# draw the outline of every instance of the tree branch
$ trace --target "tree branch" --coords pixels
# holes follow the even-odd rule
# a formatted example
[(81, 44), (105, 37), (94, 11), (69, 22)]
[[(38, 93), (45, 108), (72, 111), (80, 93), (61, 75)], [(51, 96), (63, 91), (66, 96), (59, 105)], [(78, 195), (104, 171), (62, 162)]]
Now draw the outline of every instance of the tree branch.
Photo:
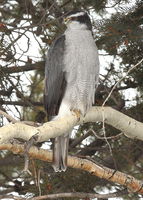
[(114, 192), (116, 193), (102, 194), (86, 193), (77, 192), (67, 193), (63, 193), (51, 194), (40, 196), (29, 198), (29, 200), (35, 200), (50, 199), (65, 198), (73, 198), (88, 199), (95, 198), (102, 199), (106, 199), (110, 198), (119, 197), (123, 196), (123, 195), (128, 193), (127, 191), (123, 190), (124, 191)]
[(103, 111), (104, 113), (104, 117), (105, 123), (106, 123), (118, 129), (124, 133), (127, 137), (135, 139), (143, 140), (143, 136), (142, 132), (143, 128), (143, 123), (140, 122), (133, 119), (133, 118), (129, 117), (122, 113), (109, 107), (93, 107), (87, 114), (84, 119), (81, 116), (80, 122), (76, 115), (72, 114), (73, 115), (69, 115), (64, 118), (53, 121), (48, 122), (39, 127), (34, 127), (23, 124), (19, 122), (14, 124), (9, 124), (0, 128), (0, 143), (8, 142), (11, 139), (16, 138), (20, 138), (26, 140), (26, 141), (36, 134), (37, 136), (37, 142), (41, 142), (46, 141), (51, 138), (54, 138), (63, 134), (70, 131), (75, 125), (90, 122), (95, 122), (99, 121), (102, 122), (103, 120)]
[(28, 101), (21, 101), (23, 100), (15, 101), (7, 101), (0, 98), (0, 104), (3, 105), (3, 104), (8, 105), (13, 105), (22, 106), (29, 107), (29, 105), (32, 106), (43, 106), (43, 103), (41, 102), (34, 102), (29, 99), (26, 100)]
[(75, 198), (88, 199), (93, 198), (104, 199), (117, 197), (125, 195), (123, 194), (125, 193), (120, 193), (118, 196), (118, 193), (104, 194), (100, 194), (84, 193), (77, 192), (75, 193), (67, 193), (51, 194), (42, 196), (30, 198), (30, 200), (40, 200), (50, 198), (48, 199), (63, 198), (61, 197), (66, 198)]
[(18, 121), (11, 116), (5, 112), (1, 110), (0, 111), (0, 115), (1, 115), (5, 116), (8, 120), (14, 123), (16, 123)]
[(43, 70), (45, 65), (44, 61), (40, 61), (42, 62), (37, 62), (32, 64), (30, 63), (25, 64), (27, 65), (16, 67), (18, 66), (6, 67), (0, 67), (0, 71), (2, 71), (4, 73), (10, 74), (15, 73), (28, 71), (40, 69), (41, 70)]
[[(38, 127), (34, 127), (18, 122), (14, 124), (9, 124), (0, 128), (0, 143), (8, 143), (9, 140), (15, 138), (21, 138), (25, 140), (29, 140), (32, 136), (37, 135), (37, 142), (47, 141), (49, 138), (53, 138), (63, 134), (63, 133), (68, 132), (72, 129), (75, 125), (88, 122), (95, 122), (103, 120), (103, 111), (104, 115), (105, 122), (119, 129), (124, 132), (127, 136), (133, 138), (137, 138), (143, 140), (142, 132), (143, 128), (143, 124), (109, 107), (93, 107), (87, 114), (85, 117), (80, 119), (74, 114), (67, 116), (64, 118), (53, 121), (48, 122)], [(120, 172), (115, 170), (110, 169), (106, 167), (100, 166), (88, 160), (83, 159), (69, 156), (68, 159), (68, 166), (75, 168), (82, 169), (94, 175), (99, 177), (128, 187), (131, 191), (143, 194), (143, 187), (142, 182), (138, 180), (133, 177)], [(41, 160), (48, 161), (52, 162), (52, 152), (48, 152), (47, 150), (39, 149), (35, 147), (31, 147), (29, 151), (30, 157)], [(24, 152), (24, 146), (15, 144), (14, 145), (10, 144), (1, 144), (0, 147), (1, 150), (6, 149), (16, 153), (20, 154)]]
[[(117, 183), (121, 185), (126, 186), (130, 191), (135, 192), (141, 194), (143, 194), (143, 182), (139, 180), (138, 180), (132, 176), (126, 174), (109, 168), (102, 166), (97, 165), (97, 164), (85, 159), (78, 158), (73, 156), (68, 156), (68, 163), (67, 161), (68, 166), (73, 168), (80, 169), (81, 169), (88, 172), (92, 175), (94, 175), (112, 182)], [(43, 161), (50, 162), (52, 161), (52, 152), (48, 151), (49, 150), (40, 149), (34, 146), (32, 147), (31, 147), (29, 151), (29, 155), (31, 158), (38, 159)], [(15, 154), (20, 154), (24, 153), (25, 149), (24, 150), (24, 145), (20, 145), (16, 144), (12, 145), (13, 144), (3, 144), (1, 145), (0, 146), (0, 150), (9, 150), (13, 152)]]
[[(73, 198), (88, 199), (92, 198), (105, 199), (109, 198), (120, 197), (128, 193), (126, 190), (121, 191), (107, 194), (102, 194), (86, 193), (77, 192), (67, 193), (61, 193), (51, 194), (40, 196), (29, 198), (27, 199), (30, 200), (38, 200), (49, 199), (66, 198)], [(11, 198), (19, 200), (24, 200), (28, 198), (17, 197), (12, 195), (0, 195), (1, 200), (3, 198)]]

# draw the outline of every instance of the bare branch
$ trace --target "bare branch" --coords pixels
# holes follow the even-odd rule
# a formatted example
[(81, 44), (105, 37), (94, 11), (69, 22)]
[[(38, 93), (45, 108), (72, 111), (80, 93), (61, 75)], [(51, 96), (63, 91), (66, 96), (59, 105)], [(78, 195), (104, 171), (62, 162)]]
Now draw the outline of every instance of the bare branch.
[(84, 139), (91, 135), (91, 130), (89, 130), (85, 133), (87, 134), (84, 134), (80, 137), (76, 138), (70, 145), (70, 148), (73, 148), (83, 141)]
[(48, 199), (46, 198), (50, 199), (63, 198), (74, 198), (87, 199), (91, 198), (106, 199), (110, 198), (119, 197), (124, 196), (122, 195), (129, 193), (125, 190), (122, 191), (113, 193), (106, 194), (102, 194), (86, 193), (75, 192), (71, 193), (66, 193), (52, 194), (41, 196), (30, 198), (28, 199), (31, 200), (37, 200)]
[[(112, 182), (117, 183), (126, 187), (132, 192), (136, 193), (143, 194), (143, 182), (137, 179), (132, 176), (126, 174), (119, 171), (114, 170), (103, 166), (97, 165), (97, 164), (85, 159), (78, 158), (73, 156), (68, 156), (68, 163), (67, 161), (68, 166), (73, 168), (80, 169), (81, 169), (88, 172), (92, 175), (97, 176), (101, 178), (105, 179)], [(38, 159), (44, 161), (51, 162), (52, 160), (52, 152), (47, 150), (36, 148), (38, 147), (32, 146), (29, 151), (29, 155), (31, 158)], [(9, 144), (2, 144), (4, 145), (0, 145), (0, 150), (8, 150), (12, 151), (15, 154), (22, 154), (25, 150), (23, 145), (13, 144), (15, 145)]]
[(80, 122), (76, 115), (69, 115), (61, 119), (56, 120), (45, 123), (42, 126), (38, 127), (34, 127), (24, 124), (21, 123), (9, 124), (0, 128), (0, 143), (8, 142), (10, 139), (17, 138), (21, 138), (27, 141), (28, 140), (33, 136), (36, 134), (37, 136), (37, 142), (47, 141), (48, 139), (57, 137), (71, 130), (75, 125), (90, 122), (102, 122), (103, 118), (102, 112), (103, 113), (104, 111), (104, 115), (105, 123), (106, 123), (118, 129), (125, 134), (128, 138), (143, 140), (143, 136), (142, 132), (143, 128), (143, 123), (140, 122), (130, 117), (129, 117), (122, 113), (109, 107), (93, 107), (87, 114), (84, 119), (82, 116)]
[(105, 100), (102, 105), (103, 107), (108, 100), (116, 87), (126, 76), (127, 78), (127, 75), (137, 67), (143, 62), (143, 59), (141, 59), (138, 63), (132, 66), (124, 76), (120, 79), (119, 78), (119, 82), (118, 80), (115, 85), (113, 87)]
[[(29, 107), (29, 102), (25, 101), (7, 101), (0, 98), (0, 102), (1, 106), (3, 104), (9, 105), (13, 105), (22, 106)], [(29, 99), (28, 99), (30, 102), (30, 106), (43, 106), (43, 103), (41, 102), (34, 102)]]
[[(75, 192), (69, 193), (63, 193), (51, 194), (40, 196), (29, 198), (27, 199), (32, 200), (38, 200), (49, 199), (66, 198), (78, 198), (82, 199), (95, 198), (102, 199), (109, 198), (120, 197), (126, 194), (128, 194), (127, 190), (125, 190), (121, 191), (107, 194), (102, 194), (86, 193)], [(1, 200), (3, 198), (10, 198), (18, 200), (24, 200), (28, 198), (25, 198), (19, 197), (12, 195), (0, 195)]]
[[(89, 130), (94, 134), (94, 135), (97, 139), (104, 140), (105, 140), (105, 136), (103, 137), (98, 136), (98, 134), (92, 129)], [(108, 139), (109, 140), (110, 139), (114, 139), (118, 138), (124, 134), (122, 133), (120, 133), (114, 136), (112, 136), (106, 137), (106, 138), (107, 140)]]
[(1, 110), (0, 111), (0, 115), (1, 115), (5, 116), (8, 120), (14, 123), (16, 123), (18, 121), (11, 116), (5, 112)]
[(32, 70), (36, 70), (38, 69), (43, 70), (45, 65), (44, 66), (44, 61), (40, 61), (42, 62), (32, 63), (34, 64), (28, 63), (26, 65), (20, 66), (16, 67), (18, 66), (6, 67), (0, 67), (0, 71), (2, 71), (4, 73), (10, 74), (15, 73), (28, 71)]

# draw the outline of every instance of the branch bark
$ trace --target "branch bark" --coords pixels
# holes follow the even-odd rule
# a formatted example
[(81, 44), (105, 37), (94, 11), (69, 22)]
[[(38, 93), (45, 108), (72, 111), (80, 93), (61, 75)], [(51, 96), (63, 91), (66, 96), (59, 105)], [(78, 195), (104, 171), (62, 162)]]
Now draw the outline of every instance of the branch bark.
[[(143, 194), (143, 182), (139, 180), (138, 180), (132, 176), (126, 174), (109, 168), (102, 166), (100, 166), (88, 160), (79, 158), (72, 156), (68, 156), (68, 161), (67, 163), (69, 167), (80, 169), (84, 170), (88, 172), (92, 175), (94, 175), (112, 182), (117, 183), (121, 185), (125, 186), (132, 192), (136, 193)], [(31, 158), (38, 159), (43, 161), (50, 162), (52, 161), (52, 152), (48, 151), (49, 150), (40, 149), (34, 146), (32, 147), (31, 147), (29, 151), (29, 155)], [(1, 145), (0, 146), (0, 150), (9, 150), (11, 151), (15, 154), (19, 154), (24, 153), (24, 145), (20, 145), (16, 144), (12, 145), (13, 144), (3, 144)]]
[(37, 135), (37, 142), (41, 142), (46, 141), (51, 138), (54, 138), (63, 134), (70, 131), (75, 125), (90, 122), (102, 122), (104, 117), (104, 122), (118, 129), (124, 133), (128, 138), (143, 140), (143, 136), (142, 132), (143, 128), (143, 123), (140, 122), (133, 119), (133, 118), (129, 117), (122, 113), (109, 107), (93, 107), (87, 114), (83, 119), (81, 116), (80, 122), (76, 115), (73, 114), (64, 118), (57, 120), (48, 122), (39, 127), (34, 127), (23, 124), (19, 122), (14, 124), (9, 124), (0, 128), (0, 143), (4, 143), (9, 141), (11, 139), (16, 138), (20, 138), (25, 140), (29, 140), (32, 136)]
[(25, 65), (17, 67), (18, 66), (6, 67), (0, 67), (0, 72), (1, 70), (4, 74), (5, 73), (9, 74), (22, 72), (34, 70), (40, 69), (38, 70), (43, 70), (45, 65), (44, 62), (45, 61), (40, 61), (42, 62), (32, 63), (34, 64), (29, 63)]
[[(103, 121), (103, 116), (105, 122), (124, 132), (124, 134), (131, 138), (137, 138), (143, 140), (142, 132), (143, 128), (143, 124), (109, 107), (93, 107), (87, 114), (84, 118), (78, 119), (77, 115), (73, 114), (64, 118), (53, 121), (48, 122), (39, 127), (35, 127), (24, 124), (17, 122), (14, 124), (9, 124), (0, 128), (0, 143), (8, 143), (9, 140), (15, 138), (21, 138), (25, 140), (29, 140), (32, 136), (37, 135), (37, 142), (47, 141), (49, 138), (53, 138), (61, 135), (65, 133), (70, 131), (75, 125), (88, 122), (92, 122)], [(100, 166), (88, 160), (83, 159), (69, 156), (68, 159), (68, 166), (71, 167), (81, 169), (87, 171), (92, 174), (104, 179), (123, 185), (129, 188), (132, 192), (136, 192), (142, 194), (143, 194), (143, 183), (131, 176), (127, 175), (123, 173), (106, 167)], [(52, 152), (48, 152), (47, 150), (39, 149), (35, 147), (31, 147), (29, 151), (30, 157), (37, 159), (51, 162), (52, 158)], [(24, 152), (24, 146), (16, 144), (12, 145), (13, 144), (1, 144), (0, 147), (1, 150), (6, 149), (16, 153), (20, 154)]]
[[(61, 193), (51, 194), (40, 196), (29, 198), (27, 199), (29, 200), (37, 200), (50, 199), (67, 198), (73, 198), (88, 199), (92, 198), (105, 199), (117, 197), (120, 197), (128, 193), (126, 190), (121, 191), (107, 194), (102, 194), (86, 193), (77, 192), (67, 193)], [(28, 198), (18, 197), (11, 195), (0, 195), (1, 200), (3, 198), (10, 198), (20, 200), (24, 200)]]
[(42, 196), (30, 198), (29, 200), (35, 200), (50, 199), (65, 198), (73, 198), (88, 199), (98, 198), (99, 199), (106, 199), (111, 198), (124, 196), (122, 195), (127, 194), (127, 191), (123, 191), (118, 193), (101, 194), (87, 193), (74, 192), (72, 193), (67, 193), (51, 194)]
[(30, 100), (24, 101), (21, 100), (17, 101), (7, 101), (0, 98), (0, 104), (2, 105), (6, 104), (4, 105), (15, 105), (20, 106), (24, 107), (22, 106), (29, 107), (29, 103), (30, 105), (31, 106), (43, 106), (43, 103), (41, 102), (34, 102)]
[(11, 116), (5, 112), (1, 110), (0, 111), (0, 115), (1, 115), (5, 116), (8, 120), (14, 123), (16, 123), (18, 121), (16, 120)]

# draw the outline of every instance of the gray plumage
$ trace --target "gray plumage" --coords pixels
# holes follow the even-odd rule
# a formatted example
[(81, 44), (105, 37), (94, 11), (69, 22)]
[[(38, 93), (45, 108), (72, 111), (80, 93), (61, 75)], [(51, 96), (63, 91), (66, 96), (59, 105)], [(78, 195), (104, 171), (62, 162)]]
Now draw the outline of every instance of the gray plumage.
[[(62, 117), (67, 116), (73, 111), (78, 110), (83, 116), (90, 109), (94, 100), (94, 96), (96, 87), (98, 82), (99, 72), (99, 64), (98, 53), (97, 48), (93, 39), (91, 29), (91, 24), (90, 20), (88, 16), (85, 12), (72, 12), (65, 18), (69, 19), (65, 33), (54, 42), (49, 50), (45, 68), (45, 93), (44, 97), (45, 101), (45, 107), (49, 116), (58, 115), (58, 117)], [(63, 136), (57, 137), (55, 140), (54, 154), (53, 157), (54, 163), (54, 167), (55, 171), (65, 171), (66, 169), (68, 146), (68, 133)]]
[(45, 108), (48, 114), (48, 116), (53, 116), (58, 114), (59, 106), (61, 102), (65, 88), (66, 85), (65, 74), (63, 70), (64, 63), (63, 62), (63, 57), (65, 46), (65, 36), (63, 35), (54, 41), (48, 52), (48, 56), (46, 60), (45, 71), (45, 83), (44, 100)]

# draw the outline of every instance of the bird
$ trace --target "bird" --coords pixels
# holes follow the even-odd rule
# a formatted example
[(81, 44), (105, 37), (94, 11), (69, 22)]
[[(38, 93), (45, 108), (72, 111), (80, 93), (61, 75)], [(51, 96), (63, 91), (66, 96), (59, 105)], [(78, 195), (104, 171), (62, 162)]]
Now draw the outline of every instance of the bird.
[[(74, 10), (69, 12), (64, 15), (64, 22), (66, 26), (65, 32), (52, 42), (51, 46), (48, 51), (48, 54), (46, 58), (45, 71), (44, 103), (45, 108), (48, 116), (51, 121), (53, 116), (57, 116), (57, 118), (61, 118), (69, 115), (73, 112), (81, 113), (80, 115), (84, 116), (92, 106), (94, 102), (95, 95), (95, 91), (98, 84), (99, 76), (99, 61), (98, 50), (93, 37), (92, 30), (92, 26), (90, 18), (86, 11), (82, 10), (76, 11)], [(67, 167), (67, 161), (69, 141), (69, 137), (70, 133), (64, 133), (64, 134), (55, 138), (53, 152), (53, 167), (55, 172), (59, 172), (66, 171)]]

